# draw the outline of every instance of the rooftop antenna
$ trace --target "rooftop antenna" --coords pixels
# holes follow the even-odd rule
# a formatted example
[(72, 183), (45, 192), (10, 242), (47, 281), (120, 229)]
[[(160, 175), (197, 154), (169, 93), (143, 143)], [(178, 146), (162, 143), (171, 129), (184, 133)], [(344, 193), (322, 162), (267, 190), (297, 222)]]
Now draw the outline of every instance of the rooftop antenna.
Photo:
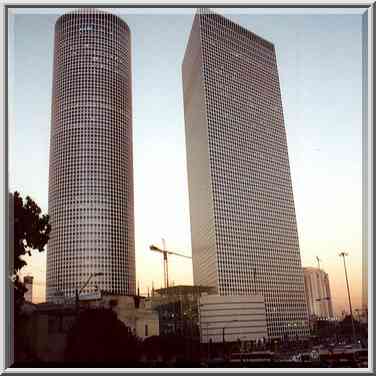
[(317, 255), (316, 258), (318, 264), (318, 268), (320, 271), (320, 261), (322, 261)]

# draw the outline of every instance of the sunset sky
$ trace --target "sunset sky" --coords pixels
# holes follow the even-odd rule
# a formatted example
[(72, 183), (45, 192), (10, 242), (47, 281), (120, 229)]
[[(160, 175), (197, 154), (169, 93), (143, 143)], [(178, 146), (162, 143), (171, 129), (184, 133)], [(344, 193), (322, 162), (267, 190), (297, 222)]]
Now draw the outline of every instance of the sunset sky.
[[(338, 253), (344, 250), (350, 253), (347, 261), (354, 309), (361, 306), (362, 232), (362, 18), (359, 10), (229, 9), (213, 9), (275, 44), (279, 72), (303, 266), (316, 266), (316, 255), (322, 260), (321, 266), (329, 275), (334, 305), (337, 314), (348, 308), (343, 265)], [(162, 258), (148, 249), (151, 243), (161, 244), (161, 237), (166, 239), (167, 247), (187, 255), (191, 255), (191, 248), (181, 72), (181, 65), (193, 19), (194, 9), (112, 9), (110, 11), (122, 17), (131, 29), (132, 39), (134, 168), (137, 279), (143, 293), (153, 285), (161, 288), (163, 277)], [(20, 191), (23, 196), (30, 195), (46, 213), (48, 209), (48, 169), (52, 81), (53, 27), (58, 17), (71, 9), (60, 9), (11, 11), (9, 35), (9, 120), (9, 173), (10, 189)], [(45, 252), (41, 254), (34, 253), (23, 272), (35, 276), (34, 301), (39, 302), (44, 300), (46, 257)], [(193, 284), (191, 260), (172, 256), (169, 261), (170, 282), (176, 284)]]

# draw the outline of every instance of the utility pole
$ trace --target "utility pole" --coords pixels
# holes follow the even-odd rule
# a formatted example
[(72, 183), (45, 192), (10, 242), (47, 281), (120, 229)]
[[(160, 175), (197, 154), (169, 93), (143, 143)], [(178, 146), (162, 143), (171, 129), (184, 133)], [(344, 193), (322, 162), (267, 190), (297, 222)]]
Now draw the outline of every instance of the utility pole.
[(347, 274), (347, 270), (346, 266), (345, 257), (349, 254), (345, 252), (341, 252), (340, 254), (339, 252), (339, 256), (343, 258), (343, 262), (344, 266), (345, 274), (347, 289), (349, 304), (351, 320), (352, 327), (353, 337), (354, 342), (356, 342), (355, 326), (354, 324), (352, 307), (350, 293), (348, 278)]

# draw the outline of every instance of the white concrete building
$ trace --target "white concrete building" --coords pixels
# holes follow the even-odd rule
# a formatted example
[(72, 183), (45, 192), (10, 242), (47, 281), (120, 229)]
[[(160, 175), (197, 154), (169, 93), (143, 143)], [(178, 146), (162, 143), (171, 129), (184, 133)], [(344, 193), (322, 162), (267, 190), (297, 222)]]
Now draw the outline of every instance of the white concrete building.
[(331, 295), (328, 274), (321, 269), (316, 268), (312, 267), (303, 267), (304, 277), (306, 298), (309, 315), (312, 316), (327, 318), (333, 318), (333, 311)]
[(100, 290), (116, 295), (135, 295), (135, 280), (134, 209), (133, 176), (132, 111), (131, 48), (131, 36), (129, 27), (122, 19), (111, 14), (87, 8), (64, 14), (55, 23), (54, 63), (52, 86), (52, 101), (49, 178), (49, 209), (51, 231), (47, 253), (47, 302), (60, 301), (61, 297), (74, 298), (76, 289), (80, 288), (90, 276), (96, 273), (102, 273), (101, 277), (93, 278), (85, 292), (93, 291), (97, 285)]
[(267, 337), (267, 330), (264, 299), (261, 295), (245, 296), (232, 296), (204, 295), (199, 300), (199, 318), (201, 342), (205, 343), (210, 342), (234, 342), (239, 340), (244, 341), (257, 341)]

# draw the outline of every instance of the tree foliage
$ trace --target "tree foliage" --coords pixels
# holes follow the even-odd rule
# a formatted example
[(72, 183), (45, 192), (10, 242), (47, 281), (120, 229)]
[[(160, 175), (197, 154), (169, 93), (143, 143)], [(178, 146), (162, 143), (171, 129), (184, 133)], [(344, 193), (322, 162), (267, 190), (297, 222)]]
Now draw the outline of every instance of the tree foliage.
[(27, 290), (22, 282), (20, 281), (18, 273), (27, 263), (22, 257), (26, 255), (31, 255), (32, 249), (38, 249), (40, 253), (44, 248), (48, 241), (51, 228), (49, 221), (49, 216), (45, 214), (41, 215), (41, 210), (34, 200), (27, 196), (25, 202), (17, 191), (10, 193), (10, 204), (13, 209), (12, 215), (13, 235), (14, 240), (13, 247), (13, 268), (10, 272), (13, 279), (15, 291), (15, 311), (16, 317), (19, 312), (19, 308), (24, 300), (24, 294)]
[(20, 280), (18, 273), (27, 263), (22, 257), (26, 255), (31, 255), (32, 249), (38, 249), (41, 253), (48, 241), (51, 228), (48, 215), (42, 215), (40, 207), (27, 195), (25, 202), (17, 191), (9, 194), (10, 206), (13, 209), (11, 213), (11, 228), (14, 241), (13, 246), (13, 265), (10, 274), (12, 275), (14, 288), (14, 322), (15, 326), (14, 335), (14, 353), (16, 361), (24, 361), (30, 358), (31, 350), (25, 341), (25, 327), (26, 323), (22, 316), (22, 312), (21, 308), (24, 302), (24, 294), (27, 290), (24, 285)]
[[(342, 335), (353, 336), (351, 315), (348, 315), (344, 317), (344, 319), (340, 322), (339, 327), (339, 333)], [(365, 337), (367, 336), (367, 325), (362, 325), (362, 323), (354, 318), (353, 320), (354, 324), (355, 332), (356, 336), (360, 336)]]
[(41, 215), (41, 208), (28, 195), (24, 203), (23, 199), (17, 191), (10, 195), (11, 203), (13, 200), (13, 212), (14, 226), (13, 230), (14, 242), (14, 253), (13, 274), (15, 275), (26, 265), (26, 261), (21, 257), (27, 255), (31, 256), (31, 250), (36, 248), (40, 252), (44, 250), (44, 248), (48, 241), (51, 228), (49, 221), (49, 216), (46, 214)]
[(99, 308), (101, 309), (89, 309), (81, 312), (75, 324), (72, 328), (68, 335), (65, 357), (67, 362), (72, 363), (83, 363), (87, 364), (92, 363), (121, 364), (137, 362), (138, 356), (138, 343), (137, 339), (126, 325), (116, 317), (116, 313), (109, 309)]
[(147, 338), (143, 341), (142, 348), (143, 352), (148, 358), (153, 359), (157, 359), (160, 355), (165, 361), (175, 356), (179, 356), (185, 352), (187, 344), (187, 340), (182, 336), (171, 334), (168, 335), (156, 336), (152, 336)]

